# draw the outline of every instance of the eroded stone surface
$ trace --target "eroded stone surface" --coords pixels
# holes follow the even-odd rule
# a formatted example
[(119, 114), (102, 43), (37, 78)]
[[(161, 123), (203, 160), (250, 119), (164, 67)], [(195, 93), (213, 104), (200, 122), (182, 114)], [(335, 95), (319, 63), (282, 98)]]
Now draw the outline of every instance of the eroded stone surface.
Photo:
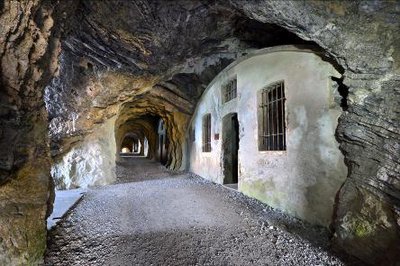
[(108, 184), (114, 182), (116, 178), (115, 174), (116, 146), (114, 139), (114, 129), (115, 119), (109, 119), (100, 127), (98, 127), (94, 133), (86, 137), (80, 144), (75, 146), (64, 155), (61, 161), (57, 162), (52, 165), (51, 174), (54, 180), (55, 185), (57, 189), (62, 189), (85, 188), (89, 186), (96, 186)]
[[(40, 257), (39, 252), (33, 251), (20, 241), (30, 223), (14, 222), (21, 218), (13, 210), (26, 207), (27, 212), (32, 213), (32, 221), (44, 220), (49, 182), (48, 178), (49, 166), (46, 132), (47, 122), (41, 97), (48, 79), (57, 68), (58, 40), (52, 37), (58, 27), (65, 28), (64, 50), (77, 58), (76, 62), (83, 66), (81, 75), (76, 77), (77, 84), (82, 84), (61, 97), (61, 102), (74, 102), (56, 116), (50, 116), (59, 127), (53, 128), (59, 135), (52, 139), (52, 153), (57, 161), (106, 120), (117, 114), (121, 103), (139, 99), (136, 95), (152, 90), (156, 84), (173, 90), (174, 79), (180, 81), (178, 94), (190, 90), (189, 99), (199, 94), (217, 72), (249, 48), (258, 48), (285, 43), (300, 43), (282, 27), (304, 39), (314, 41), (339, 62), (344, 72), (344, 82), (349, 88), (348, 110), (341, 116), (337, 133), (350, 172), (344, 188), (353, 185), (370, 198), (379, 198), (391, 222), (391, 228), (396, 228), (395, 243), (400, 242), (398, 221), (399, 217), (399, 93), (400, 48), (399, 23), (399, 3), (395, 1), (310, 1), (227, 1), (220, 3), (205, 1), (115, 1), (110, 9), (107, 1), (67, 1), (67, 9), (46, 1), (23, 1), (9, 0), (0, 3), (1, 20), (0, 39), (1, 77), (0, 180), (14, 180), (0, 186), (2, 207), (1, 218), (9, 225), (0, 234), (5, 258), (26, 261), (22, 254), (32, 254), (32, 260)], [(340, 192), (335, 227), (340, 236), (352, 235), (357, 229), (354, 225), (342, 227), (343, 218), (356, 214), (361, 210), (346, 202), (352, 198), (351, 189)], [(382, 247), (377, 252), (357, 251), (357, 255), (368, 261), (380, 260), (394, 239), (374, 238), (365, 245)], [(374, 220), (381, 212), (367, 205), (363, 211), (370, 220)], [(73, 131), (69, 115), (75, 113), (77, 127)], [(33, 240), (39, 229), (27, 234), (28, 243)], [(358, 244), (355, 238), (345, 238), (350, 247)], [(41, 232), (37, 247), (42, 250), (44, 242)], [(57, 86), (53, 86), (54, 92), (63, 91)], [(153, 96), (150, 92), (146, 101), (150, 102)], [(380, 226), (380, 230), (387, 232), (388, 227)], [(179, 148), (172, 155), (179, 157)], [(110, 77), (107, 82), (98, 77)], [(80, 106), (78, 99), (86, 104)], [(64, 25), (63, 18), (69, 18)], [(160, 105), (155, 109), (160, 113)]]
[(50, 164), (49, 150), (47, 138), (47, 115), (42, 98), (44, 85), (48, 82), (58, 66), (57, 59), (60, 47), (59, 38), (59, 27), (62, 22), (62, 13), (63, 7), (56, 4), (51, 4), (47, 1), (2, 1), (0, 5), (0, 69), (1, 73), (0, 88), (0, 225), (0, 265), (19, 265), (36, 264), (41, 261), (45, 248), (46, 232), (45, 219), (51, 209), (53, 191), (52, 181), (49, 174)]
[(83, 140), (84, 136), (96, 131), (96, 127), (110, 117), (117, 116), (116, 131), (116, 142), (120, 142), (127, 129), (124, 125), (129, 123), (138, 129), (143, 124), (134, 122), (144, 116), (152, 116), (162, 118), (167, 125), (169, 140), (167, 166), (176, 169), (182, 167), (182, 146), (187, 123), (201, 94), (206, 86), (218, 72), (248, 49), (285, 43), (305, 43), (300, 38), (283, 29), (273, 25), (260, 23), (243, 17), (237, 10), (218, 4), (185, 1), (181, 2), (147, 2), (133, 3), (119, 0), (114, 6), (115, 10), (110, 10), (106, 2), (86, 1), (79, 4), (75, 22), (71, 22), (70, 32), (63, 43), (63, 54), (60, 61), (61, 65), (60, 74), (46, 89), (46, 101), (51, 120), (50, 129), (52, 140), (52, 151), (56, 162), (63, 160), (62, 156), (74, 145)]

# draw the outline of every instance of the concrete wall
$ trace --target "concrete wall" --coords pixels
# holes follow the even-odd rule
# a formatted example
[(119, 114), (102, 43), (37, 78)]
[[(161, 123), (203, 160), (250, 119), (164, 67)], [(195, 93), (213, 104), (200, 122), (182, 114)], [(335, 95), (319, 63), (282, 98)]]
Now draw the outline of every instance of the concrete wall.
[[(341, 76), (332, 66), (310, 51), (297, 49), (291, 46), (286, 46), (259, 50), (231, 64), (212, 81), (199, 102), (189, 129), (195, 128), (195, 141), (189, 140), (188, 146), (190, 159), (189, 165), (190, 171), (217, 183), (223, 183), (222, 158), (221, 146), (222, 138), (222, 118), (229, 113), (238, 112), (240, 142), (239, 147), (239, 191), (264, 202), (271, 206), (285, 211), (290, 214), (313, 223), (328, 226), (331, 221), (335, 196), (347, 174), (347, 168), (334, 136), (338, 118), (341, 112), (340, 103), (333, 100), (340, 98), (331, 81), (331, 76)], [(285, 107), (286, 121), (287, 147), (286, 151), (258, 151), (257, 91), (272, 83), (284, 79), (286, 99)], [(202, 116), (207, 113), (212, 113), (212, 152), (202, 153)], [(221, 99), (221, 85), (236, 75), (238, 98), (224, 104)], [(214, 138), (214, 134), (220, 134), (219, 139)]]

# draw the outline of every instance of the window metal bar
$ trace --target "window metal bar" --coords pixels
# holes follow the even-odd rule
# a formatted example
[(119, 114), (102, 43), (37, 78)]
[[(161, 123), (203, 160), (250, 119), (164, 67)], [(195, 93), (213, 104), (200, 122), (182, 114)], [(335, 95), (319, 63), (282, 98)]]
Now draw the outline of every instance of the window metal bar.
[[(269, 112), (268, 105), (265, 105), (264, 107), (266, 120), (265, 131), (264, 131), (267, 136), (265, 139), (267, 150), (269, 146), (269, 122), (270, 124), (269, 119), (269, 115), (268, 117)], [(265, 94), (266, 99), (267, 98), (267, 94)]]
[[(261, 91), (261, 98), (259, 103), (259, 107), (258, 108), (260, 109), (262, 122), (261, 124), (262, 126), (259, 130), (259, 134), (264, 134), (265, 126), (265, 111), (263, 107), (264, 97), (264, 91)], [(264, 149), (265, 145), (265, 139), (264, 137), (260, 138), (261, 142), (261, 144), (259, 146), (260, 149)]]
[(277, 107), (275, 114), (276, 115), (277, 129), (277, 133), (276, 140), (277, 138), (276, 150), (279, 150), (281, 145), (279, 134), (281, 131), (280, 114), (280, 108), (281, 104), (280, 97), (280, 86), (277, 86), (276, 91), (276, 98), (279, 99), (276, 103)]
[(285, 104), (284, 97), (284, 88), (282, 83), (281, 90), (281, 95), (282, 99), (281, 104), (281, 119), (282, 137), (282, 148), (280, 149), (284, 150), (285, 148), (284, 135), (286, 131), (285, 124), (285, 120), (284, 109), (285, 107), (284, 102)]
[(280, 93), (281, 97), (281, 131), (282, 129), (281, 145), (280, 149), (282, 150), (286, 149), (285, 145), (284, 136), (286, 130), (285, 129), (285, 125), (284, 120), (285, 122), (284, 110), (285, 106), (284, 105), (284, 90), (283, 83), (281, 87), (280, 85), (281, 95)]
[[(279, 111), (280, 101), (278, 101), (274, 104), (276, 105), (276, 109), (274, 113), (276, 118), (276, 134), (275, 139), (276, 137), (276, 143), (275, 150), (279, 150), (280, 146), (280, 140), (279, 135), (281, 128), (280, 130), (280, 126)], [(276, 88), (276, 97), (278, 98), (279, 93), (279, 88), (280, 87)]]
[[(272, 104), (272, 108), (273, 108), (271, 113), (273, 121), (273, 136), (272, 134), (273, 142), (273, 146), (272, 150), (276, 150), (276, 131), (277, 127), (276, 122), (276, 101), (274, 100), (273, 101), (271, 104)], [(272, 95), (272, 99), (275, 99), (276, 99), (276, 86), (275, 86), (271, 93)]]
[(203, 116), (203, 133), (202, 142), (203, 140), (202, 147), (202, 151), (205, 152), (210, 152), (211, 150), (211, 114), (207, 114)]
[(280, 150), (281, 148), (281, 141), (280, 134), (282, 130), (281, 125), (282, 127), (281, 120), (282, 120), (280, 116), (281, 104), (281, 86), (278, 86), (277, 89), (277, 98), (279, 99), (277, 102), (277, 108), (276, 112), (277, 120), (277, 127), (278, 131), (277, 140), (277, 150)]
[(209, 115), (208, 120), (208, 151), (211, 151), (211, 115)]
[[(270, 107), (270, 112), (269, 112), (271, 124), (271, 129), (270, 133), (272, 138), (272, 141), (271, 150), (274, 150), (274, 135), (272, 134), (276, 133), (274, 131), (274, 115), (273, 102), (271, 102), (269, 103)], [(270, 97), (269, 98), (270, 100), (274, 99), (273, 96), (273, 90), (274, 92), (273, 88), (269, 93)]]
[(261, 126), (259, 139), (260, 143), (260, 150), (286, 150), (286, 139), (285, 116), (285, 100), (284, 83), (279, 81), (279, 83), (273, 84), (269, 86), (265, 89), (261, 91), (261, 102), (259, 106), (261, 118), (260, 125)]
[(268, 135), (269, 135), (270, 128), (269, 113), (269, 107), (267, 103), (268, 101), (268, 95), (266, 91), (264, 93), (265, 98), (264, 105), (265, 115), (266, 119), (265, 132), (267, 135), (267, 137), (265, 139), (266, 144), (266, 148), (269, 149), (270, 143), (270, 139)]
[(237, 97), (237, 79), (235, 78), (228, 82), (222, 87), (223, 93), (223, 102), (225, 103)]

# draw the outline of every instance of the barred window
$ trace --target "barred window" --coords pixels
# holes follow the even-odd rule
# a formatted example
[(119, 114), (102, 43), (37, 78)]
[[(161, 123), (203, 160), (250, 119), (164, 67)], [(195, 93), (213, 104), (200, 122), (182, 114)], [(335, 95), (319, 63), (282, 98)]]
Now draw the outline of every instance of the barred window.
[(259, 151), (274, 150), (286, 150), (286, 134), (285, 111), (285, 100), (284, 83), (283, 81), (279, 81), (268, 86), (260, 91), (258, 96), (259, 102), (258, 112), (259, 144)]
[(235, 78), (230, 80), (226, 83), (226, 84), (222, 86), (222, 93), (223, 103), (225, 103), (237, 97), (237, 79)]
[(202, 131), (203, 143), (202, 151), (205, 152), (211, 152), (211, 114), (206, 114), (203, 116), (202, 125)]

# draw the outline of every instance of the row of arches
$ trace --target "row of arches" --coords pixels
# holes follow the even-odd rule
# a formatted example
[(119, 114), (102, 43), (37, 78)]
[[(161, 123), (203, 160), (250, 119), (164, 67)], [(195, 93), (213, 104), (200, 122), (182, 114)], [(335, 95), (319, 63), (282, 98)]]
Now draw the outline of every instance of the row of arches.
[(144, 157), (156, 160), (160, 162), (164, 165), (168, 163), (169, 155), (168, 151), (170, 143), (167, 132), (168, 130), (166, 124), (162, 118), (158, 117), (143, 117), (138, 119), (134, 119), (119, 127), (116, 134), (117, 138), (117, 153), (118, 151), (117, 162), (120, 158), (133, 157)]
[(139, 139), (137, 135), (133, 133), (129, 133), (127, 134), (126, 134), (123, 140), (121, 145), (121, 149), (120, 153), (130, 155), (128, 154), (140, 155), (144, 155), (144, 140), (140, 139)]
[[(129, 10), (128, 4), (108, 8), (108, 1), (62, 1), (57, 5), (49, 5), (47, 1), (6, 1), (0, 4), (0, 11), (15, 5), (17, 12), (2, 12), (2, 20), (14, 26), (5, 27), (6, 38), (2, 54), (2, 88), (4, 114), (0, 118), (2, 125), (0, 137), (4, 148), (1, 158), (1, 188), (4, 196), (0, 235), (5, 240), (0, 245), (5, 257), (21, 260), (24, 265), (28, 257), (33, 261), (41, 260), (45, 241), (44, 218), (51, 210), (52, 179), (47, 178), (50, 167), (46, 113), (43, 102), (43, 86), (63, 62), (57, 63), (58, 50), (69, 48), (76, 54), (91, 58), (107, 69), (118, 68), (122, 71), (165, 74), (168, 68), (176, 68), (182, 61), (203, 58), (215, 49), (218, 54), (231, 54), (232, 45), (221, 45), (233, 37), (241, 50), (245, 43), (260, 47), (272, 46), (284, 42), (294, 43), (293, 34), (316, 42), (345, 67), (345, 83), (351, 86), (351, 99), (347, 113), (340, 117), (337, 133), (349, 170), (348, 178), (337, 196), (336, 230), (342, 245), (355, 249), (355, 253), (369, 261), (383, 253), (391, 238), (381, 236), (396, 236), (398, 212), (394, 203), (398, 201), (394, 181), (386, 181), (387, 177), (395, 177), (396, 156), (389, 156), (399, 136), (391, 130), (382, 129), (398, 125), (395, 110), (395, 74), (399, 59), (397, 40), (398, 24), (396, 18), (397, 3), (368, 1), (333, 4), (329, 1), (321, 2), (248, 1), (244, 4), (235, 0), (186, 11), (188, 20), (178, 20), (173, 14), (186, 14), (182, 12), (166, 12), (181, 5), (180, 1), (149, 7), (129, 2), (134, 12), (123, 12), (126, 23), (114, 23), (116, 13)], [(182, 130), (172, 126), (178, 117), (183, 125), (186, 115), (172, 113), (169, 94), (168, 101), (153, 97), (152, 104), (168, 110), (161, 115), (167, 125), (168, 140), (166, 165), (176, 168), (180, 166)], [(144, 132), (149, 142), (149, 157), (157, 154), (158, 133), (155, 126), (140, 121), (145, 111), (130, 117), (115, 127), (118, 133), (112, 146), (119, 149), (126, 133)], [(67, 156), (62, 170), (70, 175), (77, 169), (97, 169), (92, 164), (99, 161), (99, 149), (93, 149), (92, 156)], [(73, 103), (74, 97), (72, 91), (60, 105), (55, 99), (60, 97), (49, 98), (53, 106), (47, 110), (58, 126), (65, 115), (50, 111), (59, 110), (64, 113), (80, 109), (77, 104), (65, 109), (65, 103)], [(84, 147), (74, 139), (57, 142), (71, 135), (54, 136), (51, 154), (67, 153), (69, 145), (74, 145), (72, 152), (91, 146), (91, 142)], [(132, 39), (145, 40), (142, 50), (114, 37), (117, 25), (131, 25), (126, 32)], [(370, 217), (381, 216), (382, 211), (391, 227), (372, 222)], [(74, 120), (73, 131), (93, 132), (86, 122), (76, 129)], [(360, 224), (368, 228), (379, 228), (379, 230), (358, 235)], [(62, 46), (57, 45), (57, 37), (62, 31), (66, 36)], [(149, 25), (155, 37), (149, 38), (148, 31), (136, 27)], [(199, 23), (192, 14), (197, 9), (204, 23)], [(190, 106), (187, 100), (176, 101), (180, 108)], [(109, 160), (102, 159), (103, 169), (110, 169)], [(152, 107), (144, 107), (147, 113), (157, 114)], [(135, 14), (150, 14), (148, 10), (154, 12), (155, 16), (139, 16)], [(53, 91), (58, 92), (66, 85), (62, 83)], [(353, 204), (353, 200), (359, 202), (368, 201), (372, 204)], [(82, 164), (83, 157), (89, 167), (76, 167)], [(165, 17), (166, 26), (159, 22), (159, 17)], [(16, 208), (24, 211), (24, 216), (14, 212)], [(79, 117), (86, 119), (87, 115), (83, 110)], [(164, 29), (188, 29), (183, 32)], [(33, 53), (26, 53), (30, 45)], [(46, 23), (36, 23), (43, 18)], [(39, 245), (38, 249), (26, 248)], [(104, 152), (104, 158), (112, 152)], [(135, 99), (137, 107), (142, 104)], [(64, 19), (74, 23), (63, 23)], [(204, 71), (206, 77), (211, 72)], [(25, 34), (30, 31), (38, 34)], [(275, 29), (275, 24), (282, 27)]]

